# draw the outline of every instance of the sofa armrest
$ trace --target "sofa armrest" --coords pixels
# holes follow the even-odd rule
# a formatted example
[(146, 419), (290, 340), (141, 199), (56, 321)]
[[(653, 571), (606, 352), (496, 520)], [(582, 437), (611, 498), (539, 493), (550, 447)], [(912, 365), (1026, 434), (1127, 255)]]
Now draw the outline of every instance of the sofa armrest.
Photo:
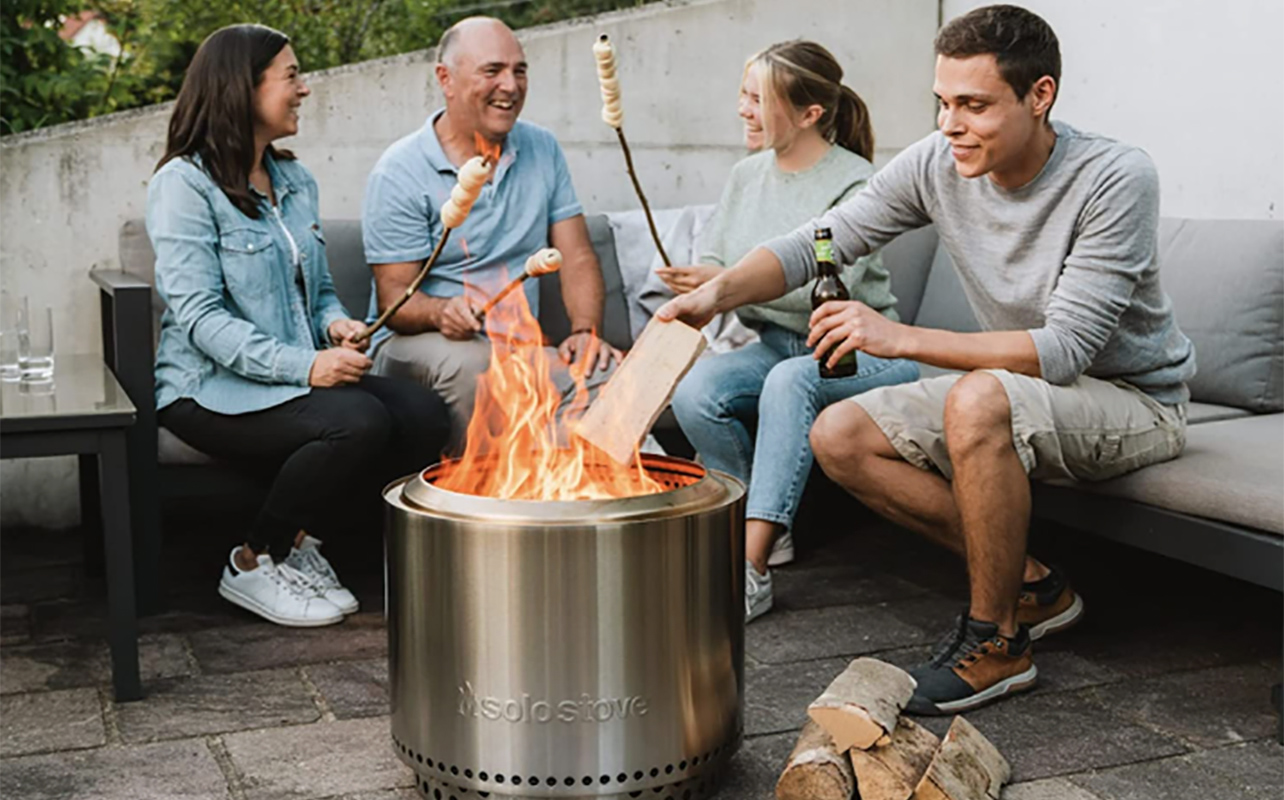
[(153, 367), (153, 341), (151, 299), (152, 287), (143, 279), (128, 272), (92, 270), (90, 276), (100, 289), (101, 329), (104, 360), (128, 395), (138, 411), (138, 424), (154, 424), (155, 411)]

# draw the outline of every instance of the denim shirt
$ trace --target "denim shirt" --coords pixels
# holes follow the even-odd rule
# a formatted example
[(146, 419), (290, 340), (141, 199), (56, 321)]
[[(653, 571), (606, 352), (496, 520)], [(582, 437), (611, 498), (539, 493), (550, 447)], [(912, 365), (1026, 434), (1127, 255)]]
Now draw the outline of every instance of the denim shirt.
[(328, 346), (328, 325), (349, 315), (338, 298), (328, 266), (319, 219), (317, 185), (311, 173), (297, 161), (264, 158), (277, 200), (276, 208), (257, 191), (261, 216), (256, 221), (243, 214), (201, 167), (199, 157), (172, 159), (153, 176), (148, 191), (146, 226), (156, 254), (155, 284), (167, 307), (163, 315), (155, 366), (157, 409), (188, 397), (210, 411), (232, 415), (268, 409), (310, 392), (308, 377), (318, 350)]

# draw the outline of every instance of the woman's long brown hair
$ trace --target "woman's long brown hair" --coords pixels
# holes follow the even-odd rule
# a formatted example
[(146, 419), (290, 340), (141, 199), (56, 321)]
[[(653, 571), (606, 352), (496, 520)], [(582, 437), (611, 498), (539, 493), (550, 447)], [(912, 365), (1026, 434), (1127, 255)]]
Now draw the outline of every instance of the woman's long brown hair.
[[(174, 158), (198, 155), (205, 170), (233, 204), (250, 218), (259, 219), (260, 213), (257, 200), (249, 189), (249, 176), (254, 164), (255, 152), (253, 93), (268, 66), (289, 41), (285, 34), (263, 25), (242, 24), (225, 27), (209, 35), (200, 46), (187, 70), (170, 120), (165, 154), (157, 164), (156, 170)], [(266, 153), (277, 159), (294, 159), (293, 153), (268, 145)]]

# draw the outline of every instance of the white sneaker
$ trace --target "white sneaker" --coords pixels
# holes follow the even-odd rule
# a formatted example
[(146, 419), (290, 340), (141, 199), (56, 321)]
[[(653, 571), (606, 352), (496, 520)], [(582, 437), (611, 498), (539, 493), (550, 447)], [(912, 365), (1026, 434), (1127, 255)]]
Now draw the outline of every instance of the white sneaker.
[(229, 565), (225, 567), (219, 586), (220, 595), (231, 602), (280, 625), (296, 627), (311, 627), (329, 625), (342, 621), (343, 615), (337, 607), (319, 594), (306, 577), (285, 563), (275, 564), (268, 554), (257, 555), (258, 568), (244, 572), (235, 566), (235, 558), (241, 546), (233, 549)]
[(770, 610), (773, 604), (772, 583), (770, 569), (765, 575), (758, 573), (752, 562), (746, 561), (745, 601), (746, 611), (746, 624)]
[(344, 615), (356, 612), (359, 607), (359, 602), (351, 592), (340, 584), (336, 573), (326, 558), (319, 553), (321, 540), (305, 534), (301, 547), (293, 548), (284, 562), (304, 575), (323, 597), (338, 608)]
[(790, 532), (786, 531), (777, 537), (774, 542), (768, 560), (768, 566), (772, 567), (784, 565), (793, 562), (795, 558), (794, 546)]

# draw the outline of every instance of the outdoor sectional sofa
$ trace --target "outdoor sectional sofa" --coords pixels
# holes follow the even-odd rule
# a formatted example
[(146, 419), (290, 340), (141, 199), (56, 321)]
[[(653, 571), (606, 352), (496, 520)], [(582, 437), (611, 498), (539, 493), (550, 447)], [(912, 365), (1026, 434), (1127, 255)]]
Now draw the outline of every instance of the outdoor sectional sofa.
[[(1036, 485), (1034, 515), (1284, 591), (1284, 221), (1228, 221), (1163, 219), (1158, 233), (1163, 285), (1173, 300), (1180, 326), (1196, 345), (1199, 371), (1192, 383), (1187, 450), (1180, 459), (1099, 484)], [(92, 273), (102, 292), (104, 353), (140, 413), (130, 443), (141, 606), (153, 595), (160, 533), (159, 501), (180, 496), (189, 504), (217, 495), (224, 506), (230, 495), (253, 499), (264, 489), (155, 426), (151, 346), (162, 306), (152, 287), (154, 256), (140, 220), (124, 224), (118, 245), (122, 271)], [(922, 326), (971, 332), (977, 328), (950, 260), (931, 227), (902, 236), (883, 250), (902, 320)], [(638, 299), (654, 251), (647, 252), (639, 213), (589, 216), (591, 239), (602, 265), (607, 292), (603, 338), (626, 349), (646, 315)], [(323, 221), (330, 265), (342, 301), (357, 316), (365, 309), (371, 288), (357, 220)], [(671, 255), (678, 260), (691, 257), (707, 206), (660, 213)], [(569, 331), (556, 275), (541, 281), (541, 324), (556, 342)], [(670, 417), (662, 418), (656, 438), (669, 449), (681, 452), (685, 443)]]

